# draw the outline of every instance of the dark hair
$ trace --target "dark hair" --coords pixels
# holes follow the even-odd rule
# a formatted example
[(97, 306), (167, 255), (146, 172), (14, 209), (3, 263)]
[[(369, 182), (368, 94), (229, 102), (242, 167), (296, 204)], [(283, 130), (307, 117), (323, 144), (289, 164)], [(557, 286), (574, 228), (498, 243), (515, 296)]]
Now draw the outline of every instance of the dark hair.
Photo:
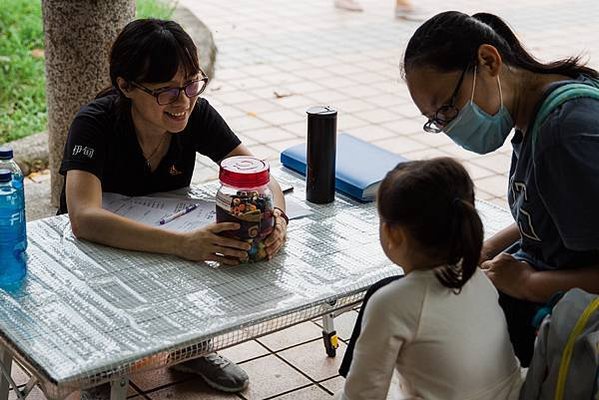
[(415, 241), (420, 250), (439, 260), (442, 265), (436, 268), (435, 274), (441, 283), (446, 287), (459, 290), (472, 276), (478, 266), (483, 239), (483, 225), (474, 206), (474, 188), (472, 180), (463, 166), (453, 158), (443, 157), (426, 160), (413, 161), (401, 163), (387, 174), (380, 186), (378, 194), (378, 209), (382, 220), (391, 226), (401, 226), (406, 229), (411, 239)]
[(457, 11), (448, 11), (436, 15), (420, 26), (412, 36), (405, 50), (403, 68), (404, 73), (414, 67), (421, 66), (430, 66), (445, 72), (465, 69), (468, 65), (474, 65), (479, 47), (484, 44), (492, 45), (498, 50), (504, 62), (508, 65), (524, 69), (532, 72), (546, 74), (558, 74), (575, 78), (582, 74), (595, 78), (599, 78), (599, 73), (581, 63), (579, 56), (569, 58), (548, 63), (541, 63), (525, 50), (514, 33), (504, 21), (495, 15), (487, 13), (478, 13), (471, 16)]
[(109, 69), (112, 86), (99, 93), (97, 97), (101, 97), (115, 90), (121, 94), (119, 101), (123, 104), (129, 105), (128, 100), (121, 92), (117, 83), (117, 76), (128, 81), (156, 83), (170, 81), (181, 67), (186, 76), (197, 74), (200, 70), (197, 48), (192, 39), (179, 24), (173, 21), (154, 19), (140, 19), (128, 23), (119, 34), (111, 48)]

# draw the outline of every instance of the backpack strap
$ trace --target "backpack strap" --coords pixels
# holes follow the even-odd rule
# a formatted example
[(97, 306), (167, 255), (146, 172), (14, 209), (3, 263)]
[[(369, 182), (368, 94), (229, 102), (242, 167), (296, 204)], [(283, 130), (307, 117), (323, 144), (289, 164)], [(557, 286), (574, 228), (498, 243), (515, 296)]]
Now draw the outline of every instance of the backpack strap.
[(571, 359), (575, 342), (584, 330), (590, 317), (599, 309), (599, 298), (596, 298), (585, 308), (574, 327), (570, 333), (563, 352), (558, 375), (555, 393), (555, 400), (564, 400), (564, 395), (566, 382)]
[(599, 81), (592, 79), (592, 85), (580, 83), (572, 83), (566, 84), (554, 90), (546, 97), (538, 111), (530, 131), (532, 136), (532, 145), (533, 163), (535, 158), (535, 144), (538, 138), (540, 128), (544, 123), (550, 114), (557, 108), (566, 102), (573, 99), (580, 98), (590, 98), (599, 100)]

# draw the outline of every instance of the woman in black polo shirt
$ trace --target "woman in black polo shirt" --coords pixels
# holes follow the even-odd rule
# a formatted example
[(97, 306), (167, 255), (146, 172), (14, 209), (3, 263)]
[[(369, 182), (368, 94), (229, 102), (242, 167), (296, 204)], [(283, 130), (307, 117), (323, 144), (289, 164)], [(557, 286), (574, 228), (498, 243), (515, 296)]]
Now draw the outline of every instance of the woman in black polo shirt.
[[(215, 224), (186, 233), (167, 231), (130, 220), (102, 209), (102, 192), (113, 192), (129, 196), (137, 196), (177, 189), (190, 185), (197, 151), (217, 162), (230, 156), (251, 154), (207, 101), (199, 97), (207, 83), (207, 76), (200, 70), (196, 47), (186, 32), (175, 22), (148, 19), (130, 22), (118, 36), (112, 48), (110, 58), (110, 74), (112, 89), (105, 91), (78, 112), (70, 128), (60, 171), (66, 177), (59, 213), (68, 212), (73, 232), (77, 237), (119, 248), (176, 255), (194, 261), (216, 261), (226, 264), (236, 264), (248, 257), (249, 244), (220, 236), (220, 232), (239, 228), (238, 224), (230, 223)], [(211, 386), (228, 392), (240, 391), (248, 385), (247, 375), (235, 365), (219, 356), (213, 355), (182, 364), (186, 370), (200, 374)], [(271, 180), (275, 209), (275, 230), (266, 241), (268, 258), (274, 256), (283, 244), (287, 229), (284, 198), (277, 181)]]

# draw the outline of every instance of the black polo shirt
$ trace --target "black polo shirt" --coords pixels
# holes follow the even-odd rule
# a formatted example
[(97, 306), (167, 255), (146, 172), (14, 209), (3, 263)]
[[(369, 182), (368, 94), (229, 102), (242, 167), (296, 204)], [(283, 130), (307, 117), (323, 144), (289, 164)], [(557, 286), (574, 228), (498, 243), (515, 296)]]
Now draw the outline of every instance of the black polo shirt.
[[(112, 192), (130, 196), (140, 196), (152, 193), (173, 190), (189, 186), (193, 174), (196, 152), (210, 157), (213, 161), (218, 162), (239, 145), (240, 141), (213, 107), (204, 98), (198, 100), (183, 131), (172, 135), (169, 149), (155, 171), (151, 171), (148, 167), (135, 133), (130, 111), (118, 112), (117, 95), (111, 94), (95, 100), (81, 109), (74, 119), (70, 127), (59, 172), (64, 176), (70, 170), (83, 170), (94, 174), (100, 179), (103, 192)], [(65, 189), (63, 185), (58, 215), (67, 212)]]

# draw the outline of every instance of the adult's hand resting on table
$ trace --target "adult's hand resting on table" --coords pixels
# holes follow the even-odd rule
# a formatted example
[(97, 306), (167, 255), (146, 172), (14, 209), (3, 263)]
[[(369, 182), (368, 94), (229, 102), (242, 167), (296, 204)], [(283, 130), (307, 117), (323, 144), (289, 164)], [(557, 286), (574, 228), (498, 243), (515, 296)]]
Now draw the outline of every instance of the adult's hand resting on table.
[(265, 239), (265, 249), (267, 254), (267, 258), (270, 260), (276, 255), (283, 245), (286, 239), (287, 231), (287, 224), (286, 219), (282, 217), (280, 210), (276, 209), (274, 211), (274, 217), (275, 223), (274, 228), (270, 235)]
[(181, 244), (177, 249), (177, 256), (194, 261), (216, 261), (228, 265), (237, 265), (242, 261), (247, 260), (248, 256), (247, 251), (252, 247), (246, 242), (217, 235), (221, 232), (240, 229), (240, 225), (237, 223), (224, 222), (226, 223), (217, 223), (189, 232), (184, 233)]

